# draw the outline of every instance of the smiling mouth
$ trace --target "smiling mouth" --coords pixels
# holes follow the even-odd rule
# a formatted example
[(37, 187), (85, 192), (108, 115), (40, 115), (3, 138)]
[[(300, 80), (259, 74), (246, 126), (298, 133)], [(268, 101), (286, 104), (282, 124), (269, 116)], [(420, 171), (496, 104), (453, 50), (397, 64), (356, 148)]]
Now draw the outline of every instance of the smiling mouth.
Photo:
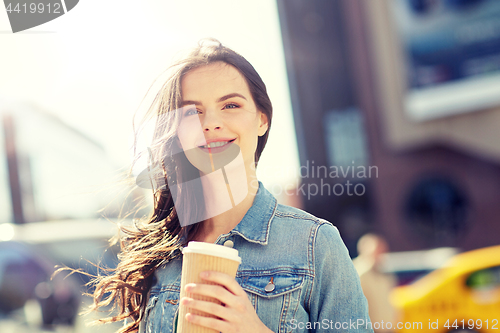
[(235, 139), (231, 139), (233, 140), (224, 141), (220, 141), (212, 142), (206, 145), (200, 146), (198, 147), (204, 150), (213, 150), (217, 148), (221, 148), (226, 146), (231, 143), (235, 141)]

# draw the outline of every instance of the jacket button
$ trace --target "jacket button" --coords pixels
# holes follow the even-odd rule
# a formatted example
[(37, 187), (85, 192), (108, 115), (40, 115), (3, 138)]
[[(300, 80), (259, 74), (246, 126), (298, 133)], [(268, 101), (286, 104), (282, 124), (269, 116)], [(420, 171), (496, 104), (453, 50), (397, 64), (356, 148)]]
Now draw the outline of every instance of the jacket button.
[(266, 292), (272, 292), (275, 288), (275, 284), (271, 282), (269, 282), (264, 289), (265, 289)]
[(226, 240), (223, 245), (227, 247), (233, 248), (232, 247), (234, 246), (234, 242), (231, 240)]

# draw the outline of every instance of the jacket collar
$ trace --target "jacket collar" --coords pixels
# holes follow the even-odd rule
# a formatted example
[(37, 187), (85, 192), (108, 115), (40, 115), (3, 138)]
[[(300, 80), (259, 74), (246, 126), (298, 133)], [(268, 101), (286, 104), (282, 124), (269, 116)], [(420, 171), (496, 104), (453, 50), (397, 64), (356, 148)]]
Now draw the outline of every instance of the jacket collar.
[(238, 225), (230, 233), (238, 234), (248, 241), (265, 245), (267, 245), (271, 221), (275, 213), (277, 205), (277, 201), (274, 197), (263, 185), (259, 180), (259, 187), (252, 205)]

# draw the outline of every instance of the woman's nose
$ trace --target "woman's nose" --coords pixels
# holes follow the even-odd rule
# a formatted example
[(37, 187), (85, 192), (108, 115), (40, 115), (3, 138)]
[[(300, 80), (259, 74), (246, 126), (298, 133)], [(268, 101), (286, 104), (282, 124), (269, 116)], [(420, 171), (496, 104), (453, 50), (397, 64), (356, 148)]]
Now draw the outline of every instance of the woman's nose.
[(204, 115), (202, 121), (202, 127), (205, 132), (209, 131), (218, 130), (222, 128), (222, 120), (215, 110), (207, 110), (207, 111)]

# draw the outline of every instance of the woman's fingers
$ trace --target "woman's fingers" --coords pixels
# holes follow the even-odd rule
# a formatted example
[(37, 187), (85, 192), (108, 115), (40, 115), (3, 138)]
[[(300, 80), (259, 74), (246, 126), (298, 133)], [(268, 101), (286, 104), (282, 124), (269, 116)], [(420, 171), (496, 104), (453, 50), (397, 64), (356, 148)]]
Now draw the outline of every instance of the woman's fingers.
[(180, 304), (189, 307), (187, 308), (198, 310), (218, 317), (224, 320), (231, 321), (235, 319), (231, 311), (227, 308), (223, 306), (213, 302), (197, 300), (187, 297), (182, 297)]
[(234, 295), (225, 288), (219, 285), (199, 284), (190, 283), (186, 285), (185, 290), (189, 293), (193, 293), (214, 298), (225, 304), (233, 304), (234, 300), (235, 295)]
[(210, 281), (222, 285), (227, 289), (233, 294), (237, 296), (246, 296), (246, 293), (236, 281), (234, 278), (229, 275), (220, 272), (212, 271), (205, 271), (200, 274), (200, 276), (203, 280)]
[(236, 280), (229, 275), (212, 271), (200, 273), (201, 279), (215, 284), (187, 284), (185, 290), (189, 293), (211, 297), (220, 301), (223, 305), (206, 301), (197, 300), (190, 297), (183, 297), (180, 302), (180, 305), (212, 315), (215, 317), (206, 317), (189, 313), (186, 315), (186, 319), (194, 324), (211, 328), (224, 333), (235, 332), (270, 332), (257, 315), (253, 306), (246, 293), (236, 281)]
[(213, 318), (196, 315), (192, 314), (193, 313), (190, 313), (186, 314), (186, 320), (197, 325), (198, 325), (210, 328), (220, 332), (228, 332), (230, 327), (230, 326), (227, 322), (223, 321)]

